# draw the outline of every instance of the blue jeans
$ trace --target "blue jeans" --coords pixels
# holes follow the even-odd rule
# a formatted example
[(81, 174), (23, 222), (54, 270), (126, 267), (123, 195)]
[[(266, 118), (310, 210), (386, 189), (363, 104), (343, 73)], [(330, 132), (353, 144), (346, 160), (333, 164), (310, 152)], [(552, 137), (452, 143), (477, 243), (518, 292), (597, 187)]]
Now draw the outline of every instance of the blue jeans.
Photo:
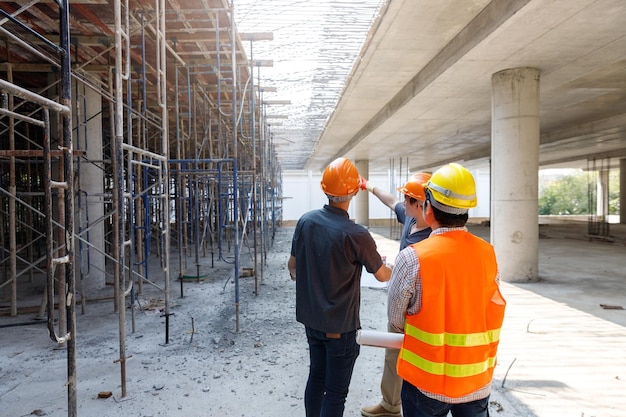
[(489, 396), (483, 399), (461, 404), (450, 404), (429, 398), (414, 386), (406, 381), (403, 381), (401, 396), (403, 413), (404, 417), (445, 417), (450, 410), (453, 417), (489, 417), (488, 406)]
[(360, 352), (360, 347), (356, 342), (356, 331), (333, 335), (322, 332), (306, 327), (306, 332), (310, 354), (310, 370), (304, 397), (306, 417), (342, 417), (355, 362)]

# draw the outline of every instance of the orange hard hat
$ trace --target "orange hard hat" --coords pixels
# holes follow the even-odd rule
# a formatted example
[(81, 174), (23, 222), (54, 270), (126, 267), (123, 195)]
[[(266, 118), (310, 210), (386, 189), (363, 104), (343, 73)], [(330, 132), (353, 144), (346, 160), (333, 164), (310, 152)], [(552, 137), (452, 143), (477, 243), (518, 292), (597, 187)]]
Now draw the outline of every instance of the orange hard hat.
[(420, 201), (424, 201), (426, 197), (425, 196), (424, 185), (431, 179), (431, 173), (420, 172), (412, 175), (408, 180), (402, 187), (398, 187), (397, 190), (404, 194), (408, 196), (416, 199)]
[(342, 197), (355, 194), (359, 190), (360, 184), (360, 179), (358, 171), (352, 162), (345, 158), (338, 158), (331, 162), (325, 169), (322, 176), (321, 187), (325, 194), (337, 197)]

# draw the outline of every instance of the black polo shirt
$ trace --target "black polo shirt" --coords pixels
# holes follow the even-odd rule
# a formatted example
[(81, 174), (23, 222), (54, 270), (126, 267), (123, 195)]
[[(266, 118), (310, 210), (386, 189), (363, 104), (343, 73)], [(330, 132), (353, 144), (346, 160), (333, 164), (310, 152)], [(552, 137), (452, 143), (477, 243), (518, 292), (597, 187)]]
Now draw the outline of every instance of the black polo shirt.
[(353, 222), (346, 211), (326, 204), (322, 209), (314, 210), (304, 214), (297, 223), (292, 242), (291, 253), (296, 259), (296, 319), (304, 325), (323, 332), (332, 333), (343, 333), (360, 328), (360, 282), (363, 265), (371, 273), (375, 272), (383, 265), (374, 240), (366, 228)]

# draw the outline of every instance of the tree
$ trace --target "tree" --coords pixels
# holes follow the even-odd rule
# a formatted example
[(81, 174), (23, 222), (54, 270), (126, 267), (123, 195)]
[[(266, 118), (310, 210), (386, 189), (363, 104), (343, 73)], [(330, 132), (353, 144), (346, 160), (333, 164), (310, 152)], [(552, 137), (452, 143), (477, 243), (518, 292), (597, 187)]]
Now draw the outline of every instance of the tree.
[(618, 215), (620, 210), (619, 195), (620, 184), (619, 179), (619, 170), (611, 170), (609, 176), (609, 214), (614, 215)]
[(547, 180), (540, 189), (539, 198), (539, 215), (583, 215), (589, 213), (588, 206), (588, 183), (587, 174), (580, 171), (572, 174), (568, 174), (552, 179)]
[[(594, 182), (598, 180), (596, 171), (590, 174), (581, 170), (573, 170), (559, 174), (540, 176), (539, 197), (539, 215), (583, 215), (590, 214), (590, 203), (589, 198), (590, 192), (595, 192), (596, 188)], [(619, 171), (610, 169), (609, 178), (608, 214), (619, 214)], [(595, 196), (591, 202), (591, 209), (595, 214)]]

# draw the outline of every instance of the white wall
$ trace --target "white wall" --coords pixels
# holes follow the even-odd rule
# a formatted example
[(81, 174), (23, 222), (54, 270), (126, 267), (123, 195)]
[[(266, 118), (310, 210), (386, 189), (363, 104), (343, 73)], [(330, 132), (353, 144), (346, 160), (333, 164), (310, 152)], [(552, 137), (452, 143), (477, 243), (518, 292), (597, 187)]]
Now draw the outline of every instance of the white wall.
[(320, 187), (321, 173), (314, 173), (311, 171), (283, 171), (282, 176), (283, 202), (283, 220), (297, 220), (304, 213), (315, 208), (319, 208), (328, 202)]
[(469, 211), (469, 217), (490, 217), (490, 174), (488, 168), (476, 169), (470, 170), (475, 179), (477, 191), (478, 203), (477, 207), (474, 208)]
[[(283, 187), (283, 221), (297, 220), (301, 215), (310, 210), (320, 208), (328, 202), (320, 187), (321, 172), (303, 171), (283, 171), (282, 175)], [(472, 173), (476, 181), (478, 197), (478, 206), (470, 211), (470, 217), (489, 217), (489, 173), (487, 169), (473, 169)], [(402, 197), (395, 189), (406, 181), (406, 174), (400, 179), (397, 174), (392, 175), (389, 171), (381, 173), (370, 173), (369, 181), (376, 186), (397, 194), (399, 199)], [(385, 219), (394, 218), (391, 210), (370, 193), (369, 198), (369, 219)], [(354, 218), (354, 205), (350, 205), (349, 217)]]
[[(303, 171), (283, 171), (283, 220), (297, 220), (301, 215), (310, 210), (320, 208), (328, 202), (320, 186), (321, 176), (321, 172)], [(391, 214), (391, 210), (385, 206), (375, 197), (370, 194), (369, 199), (369, 204), (370, 218), (389, 218)], [(372, 175), (369, 180), (377, 186), (390, 191), (390, 180), (387, 174), (383, 173), (384, 174)], [(354, 219), (354, 204), (350, 204), (349, 216)]]

